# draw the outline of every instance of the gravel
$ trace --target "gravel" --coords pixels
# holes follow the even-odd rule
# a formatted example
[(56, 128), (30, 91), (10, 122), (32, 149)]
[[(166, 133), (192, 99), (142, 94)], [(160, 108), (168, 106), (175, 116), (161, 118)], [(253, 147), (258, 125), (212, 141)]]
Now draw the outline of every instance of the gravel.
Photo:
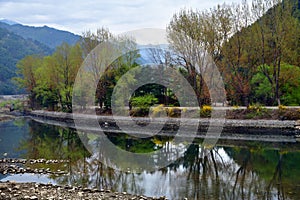
[(78, 199), (82, 200), (84, 199), (89, 200), (93, 200), (93, 199), (97, 200), (102, 199), (108, 200), (112, 199), (129, 200), (143, 200), (158, 199), (163, 200), (168, 198), (162, 197), (155, 198), (138, 195), (132, 195), (125, 192), (115, 192), (108, 190), (93, 188), (88, 188), (76, 187), (65, 185), (67, 186), (61, 186), (49, 184), (33, 183), (27, 183), (5, 182), (0, 182), (0, 199), (7, 200), (9, 199), (14, 200), (24, 199), (33, 200), (41, 200), (45, 199), (54, 200), (63, 200), (72, 199), (76, 200)]

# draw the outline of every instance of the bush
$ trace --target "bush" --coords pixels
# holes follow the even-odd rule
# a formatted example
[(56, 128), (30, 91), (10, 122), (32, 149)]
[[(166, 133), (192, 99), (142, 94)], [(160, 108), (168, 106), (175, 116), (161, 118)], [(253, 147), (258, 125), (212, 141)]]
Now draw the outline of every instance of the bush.
[(158, 100), (154, 95), (150, 94), (146, 94), (148, 95), (133, 97), (131, 98), (130, 102), (133, 108), (132, 107), (131, 114), (134, 116), (144, 116), (148, 115), (150, 107), (151, 106), (159, 102), (158, 101)]
[(152, 116), (155, 117), (164, 117), (166, 115), (166, 111), (164, 106), (165, 105), (161, 104), (155, 107), (153, 107), (151, 111), (152, 111)]
[(0, 108), (4, 108), (8, 106), (12, 106), (13, 105), (14, 110), (22, 111), (24, 110), (24, 106), (22, 101), (20, 100), (7, 100), (9, 101), (4, 101), (0, 103)]
[(212, 107), (208, 105), (204, 105), (200, 110), (200, 117), (211, 117)]
[(279, 105), (278, 108), (280, 111), (284, 111), (288, 108), (287, 107), (283, 105)]
[(255, 105), (250, 105), (247, 107), (247, 111), (246, 118), (249, 119), (256, 119), (265, 118), (269, 118), (271, 117), (269, 111), (264, 107), (259, 104), (253, 104)]
[(167, 107), (167, 112), (169, 117), (180, 117), (181, 115), (181, 109), (177, 107), (169, 107), (168, 109)]

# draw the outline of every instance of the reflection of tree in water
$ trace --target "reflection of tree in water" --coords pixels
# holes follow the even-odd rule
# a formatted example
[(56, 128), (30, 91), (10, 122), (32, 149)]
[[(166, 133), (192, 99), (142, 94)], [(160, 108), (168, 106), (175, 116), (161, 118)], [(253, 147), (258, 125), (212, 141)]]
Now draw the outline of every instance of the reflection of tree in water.
[[(286, 170), (295, 165), (285, 166), (285, 161), (279, 150), (256, 150), (244, 148), (220, 148), (216, 147), (211, 150), (205, 150), (200, 144), (193, 144), (187, 150), (185, 156), (181, 158), (167, 169), (160, 170), (170, 185), (169, 192), (172, 199), (176, 199), (184, 197), (191, 199), (287, 199), (299, 197), (299, 194), (293, 194), (289, 193), (291, 184), (286, 184), (289, 182)], [(296, 162), (292, 159), (288, 159), (288, 162)], [(294, 170), (293, 174), (298, 174)], [(161, 183), (161, 185), (166, 185), (166, 183)], [(299, 184), (300, 180), (295, 182)], [(298, 160), (300, 158), (298, 153)], [(286, 179), (284, 182), (284, 176)]]
[[(181, 199), (185, 197), (189, 199), (292, 199), (299, 198), (300, 194), (298, 190), (300, 183), (299, 177), (300, 171), (297, 165), (300, 161), (300, 156), (298, 152), (290, 153), (277, 150), (265, 150), (261, 148), (215, 147), (209, 151), (197, 143), (191, 145), (185, 150), (185, 154), (175, 162), (167, 167), (154, 172), (133, 173), (118, 171), (108, 167), (104, 162), (110, 162), (109, 158), (103, 162), (101, 142), (87, 134), (83, 137), (79, 138), (77, 133), (70, 129), (66, 129), (37, 123), (29, 121), (31, 137), (22, 143), (22, 148), (27, 150), (26, 158), (67, 159), (71, 163), (51, 165), (52, 170), (60, 169), (68, 172), (70, 174), (57, 177), (52, 174), (50, 178), (56, 180), (58, 184), (63, 184), (80, 185), (84, 187), (91, 187), (111, 189), (115, 191), (124, 191), (137, 194), (147, 194), (153, 196), (167, 195), (172, 199)], [(165, 152), (173, 152), (175, 147), (169, 139), (163, 138), (156, 138), (147, 142), (136, 141), (124, 136), (125, 137), (121, 137), (117, 136), (110, 136), (112, 141), (124, 149), (135, 152), (147, 152), (159, 148), (163, 145), (167, 147)], [(99, 152), (92, 155), (86, 150), (81, 141), (82, 139), (88, 141), (97, 141)], [(152, 164), (160, 160), (156, 158), (152, 158), (144, 162)], [(132, 162), (126, 158), (119, 158), (126, 164)]]
[(55, 175), (50, 175), (50, 178), (57, 180), (60, 184), (66, 184), (78, 182), (86, 182), (84, 177), (72, 177), (77, 175), (76, 171), (73, 170), (73, 166), (76, 166), (78, 160), (82, 159), (90, 156), (89, 152), (85, 149), (80, 139), (74, 130), (50, 125), (41, 124), (34, 121), (29, 121), (29, 133), (30, 137), (22, 141), (20, 145), (20, 150), (24, 149), (27, 153), (22, 157), (29, 159), (38, 159), (43, 158), (49, 160), (69, 160), (69, 163), (60, 163), (56, 164), (46, 165), (42, 163), (38, 163), (28, 166), (34, 168), (49, 168), (53, 171), (61, 170), (63, 171), (70, 172), (71, 177), (63, 176), (58, 177)]

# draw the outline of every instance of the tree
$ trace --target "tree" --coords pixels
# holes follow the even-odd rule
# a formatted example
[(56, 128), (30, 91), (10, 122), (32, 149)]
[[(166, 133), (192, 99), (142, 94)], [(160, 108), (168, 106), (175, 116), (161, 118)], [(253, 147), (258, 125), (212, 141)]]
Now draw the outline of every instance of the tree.
[(234, 35), (227, 41), (223, 44), (222, 49), (222, 59), (219, 63), (219, 67), (226, 81), (226, 86), (228, 98), (234, 104), (244, 105), (248, 105), (250, 100), (249, 97), (251, 92), (250, 81), (256, 68), (257, 62), (256, 56), (257, 52), (256, 48), (253, 44), (254, 39), (250, 28), (248, 28), (253, 20), (251, 16), (249, 7), (247, 1), (243, 1), (243, 4), (232, 5), (232, 32)]
[(214, 70), (211, 65), (213, 62), (218, 63), (222, 56), (222, 46), (231, 34), (231, 12), (230, 7), (224, 4), (208, 11), (202, 11), (204, 12), (189, 10), (183, 10), (179, 13), (174, 15), (167, 28), (169, 41), (172, 49), (177, 55), (179, 65), (183, 66), (186, 71), (188, 76), (187, 79), (193, 87), (201, 104), (209, 103), (210, 101), (208, 88), (216, 88), (220, 90), (220, 80), (215, 80), (216, 77), (213, 73)]
[[(280, 97), (280, 83), (279, 79), (281, 71), (281, 63), (284, 61), (289, 62), (296, 59), (296, 52), (294, 45), (298, 43), (299, 37), (299, 22), (294, 18), (293, 13), (293, 6), (290, 1), (272, 0), (273, 1), (264, 0), (266, 1), (259, 0), (253, 1), (252, 12), (259, 18), (258, 23), (254, 24), (254, 29), (253, 34), (261, 40), (258, 42), (260, 55), (260, 61), (262, 72), (266, 76), (272, 87), (272, 93), (274, 93), (274, 98), (273, 102), (279, 105), (281, 104)], [(272, 71), (268, 70), (268, 66), (272, 66)], [(297, 37), (293, 37), (297, 35)]]
[(35, 108), (36, 106), (36, 99), (37, 95), (34, 89), (37, 85), (37, 69), (41, 66), (42, 62), (42, 58), (39, 58), (41, 57), (34, 55), (30, 55), (32, 56), (27, 56), (21, 60), (17, 63), (17, 74), (21, 75), (19, 76), (21, 77), (15, 77), (14, 80), (18, 85), (21, 88), (25, 88), (28, 93), (29, 93), (30, 103), (31, 108)]
[[(280, 91), (281, 100), (284, 105), (300, 105), (300, 95), (299, 97), (300, 91), (299, 87), (300, 85), (300, 71), (299, 67), (282, 63), (281, 66), (281, 71), (279, 79)], [(268, 79), (264, 74), (263, 70), (267, 70), (261, 68), (252, 78), (251, 82), (253, 89), (254, 101), (262, 103), (266, 105), (272, 105), (274, 97), (274, 93), (272, 91), (272, 86)], [(273, 70), (273, 66), (266, 67), (270, 74)]]

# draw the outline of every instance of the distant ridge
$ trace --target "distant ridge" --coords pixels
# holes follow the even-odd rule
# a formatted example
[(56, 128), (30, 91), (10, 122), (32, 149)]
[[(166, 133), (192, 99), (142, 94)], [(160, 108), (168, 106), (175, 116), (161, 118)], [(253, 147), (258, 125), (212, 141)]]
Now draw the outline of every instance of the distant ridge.
[(63, 43), (65, 42), (71, 45), (72, 45), (79, 41), (80, 38), (81, 37), (70, 32), (60, 30), (48, 27), (48, 26), (39, 27), (27, 26), (8, 20), (4, 19), (5, 20), (0, 20), (0, 28), (3, 28), (8, 30), (9, 31), (26, 39), (30, 39), (35, 40), (47, 46), (52, 49), (54, 49), (59, 46)]
[(1, 19), (0, 22), (10, 25), (12, 25), (19, 24), (17, 22), (5, 19)]

